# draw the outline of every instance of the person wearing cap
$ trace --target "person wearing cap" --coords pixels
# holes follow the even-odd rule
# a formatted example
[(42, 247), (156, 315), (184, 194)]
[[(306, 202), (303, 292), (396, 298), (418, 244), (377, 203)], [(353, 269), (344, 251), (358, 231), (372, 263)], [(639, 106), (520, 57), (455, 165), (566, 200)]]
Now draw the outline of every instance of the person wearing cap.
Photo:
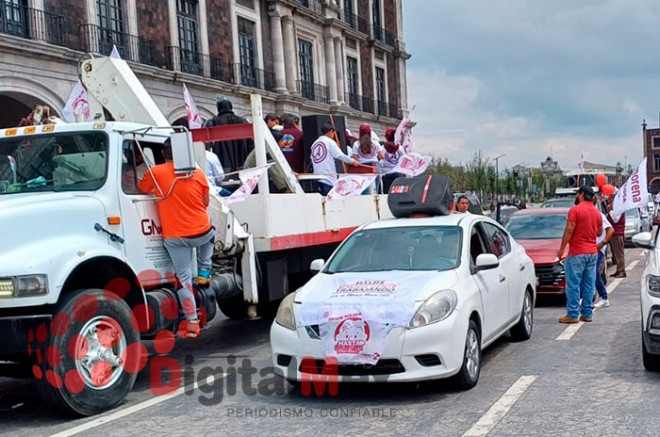
[[(268, 178), (274, 189), (274, 191), (281, 193), (290, 193), (291, 191), (288, 187), (286, 177), (278, 163), (276, 163), (270, 167), (268, 171)], [(244, 164), (244, 168), (253, 168), (257, 166), (256, 161), (256, 152), (254, 149), (248, 156)], [(283, 147), (283, 136), (278, 130), (273, 130), (272, 134), (280, 149)], [(267, 152), (267, 160), (271, 161), (272, 157)]]
[(319, 183), (319, 189), (322, 195), (326, 195), (330, 191), (337, 181), (337, 174), (335, 160), (339, 160), (353, 165), (358, 166), (359, 162), (343, 153), (333, 138), (336, 136), (336, 128), (330, 123), (325, 123), (321, 128), (322, 135), (313, 143), (310, 149), (310, 158), (312, 162), (314, 174), (321, 175), (324, 177)]
[(207, 210), (209, 203), (209, 187), (206, 176), (200, 169), (196, 169), (189, 178), (175, 175), (172, 159), (172, 146), (169, 140), (164, 144), (163, 151), (166, 163), (153, 166), (138, 184), (139, 191), (146, 194), (153, 193), (160, 199), (156, 203), (162, 229), (163, 244), (170, 258), (181, 287), (176, 291), (187, 322), (180, 325), (179, 332), (182, 337), (194, 338), (198, 336), (200, 331), (200, 322), (198, 318), (192, 281), (194, 268), (194, 249), (197, 249), (197, 284), (208, 285), (210, 280), (215, 237), (215, 230), (212, 225)]
[[(601, 214), (593, 203), (594, 191), (590, 186), (584, 185), (579, 188), (576, 197), (576, 205), (569, 210), (567, 221), (557, 258), (560, 262), (565, 258), (567, 314), (559, 319), (559, 323), (571, 324), (580, 322), (591, 322), (593, 313), (593, 297), (596, 280), (598, 253), (597, 240), (602, 231), (603, 226)], [(569, 249), (568, 257), (564, 257), (567, 245)]]
[(383, 193), (389, 193), (390, 188), (395, 179), (404, 176), (404, 174), (392, 172), (398, 165), (404, 153), (399, 145), (394, 140), (396, 129), (392, 127), (386, 128), (385, 136), (386, 140), (384, 146), (383, 158), (380, 162), (381, 169), (384, 174), (383, 179)]
[[(213, 143), (212, 150), (218, 157), (224, 166), (227, 173), (240, 170), (247, 156), (254, 149), (254, 144), (252, 140), (240, 139), (242, 140), (221, 141)], [(218, 96), (217, 103), (218, 114), (204, 123), (203, 127), (222, 126), (236, 124), (245, 124), (249, 121), (243, 117), (237, 116), (233, 111), (233, 106), (230, 100)]]

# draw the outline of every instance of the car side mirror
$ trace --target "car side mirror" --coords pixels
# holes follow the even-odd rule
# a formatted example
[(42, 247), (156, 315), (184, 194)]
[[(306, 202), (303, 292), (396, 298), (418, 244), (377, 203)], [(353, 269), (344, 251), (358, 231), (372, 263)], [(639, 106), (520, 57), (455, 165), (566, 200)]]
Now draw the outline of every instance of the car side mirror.
[(654, 247), (653, 241), (653, 237), (651, 232), (643, 232), (637, 234), (632, 237), (632, 242), (634, 246), (641, 248), (649, 249), (653, 249)]
[(310, 271), (314, 274), (316, 274), (320, 272), (323, 268), (325, 264), (325, 260), (323, 259), (316, 259), (314, 260), (313, 260), (310, 266)]
[(475, 262), (477, 271), (489, 270), (496, 268), (500, 265), (499, 260), (496, 255), (492, 254), (479, 254)]

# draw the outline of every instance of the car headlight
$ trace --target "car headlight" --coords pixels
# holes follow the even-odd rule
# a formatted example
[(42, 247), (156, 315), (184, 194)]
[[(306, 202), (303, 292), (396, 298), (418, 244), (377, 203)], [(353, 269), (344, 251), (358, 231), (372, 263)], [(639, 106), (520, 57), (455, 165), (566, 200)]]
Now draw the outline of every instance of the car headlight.
[(46, 295), (48, 292), (48, 284), (46, 275), (29, 275), (25, 276), (20, 276), (0, 278), (0, 298), (25, 297), (29, 297)]
[(275, 319), (278, 324), (288, 329), (296, 331), (296, 325), (293, 307), (295, 296), (296, 293), (291, 293), (284, 298), (279, 307), (277, 312), (276, 319)]
[(452, 290), (444, 290), (435, 293), (424, 302), (419, 308), (413, 317), (410, 323), (410, 328), (420, 327), (446, 319), (453, 311), (457, 304), (457, 294)]
[(651, 275), (647, 275), (647, 287), (648, 293), (652, 296), (656, 297), (660, 297), (660, 276)]

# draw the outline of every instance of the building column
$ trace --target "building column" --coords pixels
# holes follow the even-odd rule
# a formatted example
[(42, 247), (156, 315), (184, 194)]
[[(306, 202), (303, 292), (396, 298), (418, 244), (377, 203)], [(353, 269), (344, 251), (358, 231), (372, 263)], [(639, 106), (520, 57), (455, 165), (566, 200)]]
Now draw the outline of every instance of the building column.
[(344, 80), (345, 72), (345, 61), (344, 57), (342, 53), (342, 42), (341, 38), (335, 38), (334, 40), (336, 72), (337, 84), (337, 100), (341, 103), (345, 101), (345, 78)]
[(336, 73), (335, 50), (334, 38), (329, 34), (325, 36), (325, 53), (326, 75), (327, 86), (329, 89), (329, 98), (330, 104), (337, 104), (337, 78)]
[(270, 15), (271, 36), (273, 63), (273, 67), (275, 75), (275, 92), (280, 93), (287, 93), (287, 80), (285, 68), (285, 53), (282, 26), (282, 18), (280, 14), (275, 12)]
[(206, 0), (200, 0), (198, 4), (199, 14), (199, 30), (200, 48), (202, 56), (202, 65), (205, 77), (210, 77), (211, 73), (211, 69), (210, 50), (208, 34), (208, 28), (207, 9)]
[(177, 11), (176, 0), (168, 0), (168, 10), (170, 42), (171, 50), (166, 54), (170, 57), (172, 70), (179, 71), (181, 67), (180, 64), (180, 54), (177, 49), (179, 45), (178, 34)]
[(297, 79), (297, 54), (295, 37), (294, 32), (294, 22), (293, 17), (286, 15), (282, 17), (283, 27), (283, 35), (284, 57), (286, 81), (286, 87), (290, 93), (297, 94), (297, 87), (296, 83)]
[(399, 72), (398, 76), (399, 82), (398, 87), (397, 85), (399, 96), (399, 110), (401, 110), (404, 116), (406, 115), (408, 110), (407, 87), (407, 82), (406, 59), (403, 57), (399, 57), (398, 62), (398, 66)]

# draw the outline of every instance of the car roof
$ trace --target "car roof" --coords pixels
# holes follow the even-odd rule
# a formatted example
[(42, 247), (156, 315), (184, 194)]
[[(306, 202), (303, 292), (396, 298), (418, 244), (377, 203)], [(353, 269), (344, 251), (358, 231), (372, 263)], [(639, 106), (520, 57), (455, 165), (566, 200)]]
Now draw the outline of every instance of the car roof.
[(400, 218), (381, 220), (375, 221), (364, 226), (363, 229), (378, 229), (400, 227), (427, 226), (467, 226), (471, 223), (478, 220), (496, 223), (482, 215), (454, 213), (446, 216), (418, 217), (416, 218)]
[(516, 216), (525, 216), (548, 215), (562, 215), (567, 214), (570, 208), (562, 207), (555, 207), (551, 208), (540, 208), (524, 209), (519, 211), (514, 214)]

